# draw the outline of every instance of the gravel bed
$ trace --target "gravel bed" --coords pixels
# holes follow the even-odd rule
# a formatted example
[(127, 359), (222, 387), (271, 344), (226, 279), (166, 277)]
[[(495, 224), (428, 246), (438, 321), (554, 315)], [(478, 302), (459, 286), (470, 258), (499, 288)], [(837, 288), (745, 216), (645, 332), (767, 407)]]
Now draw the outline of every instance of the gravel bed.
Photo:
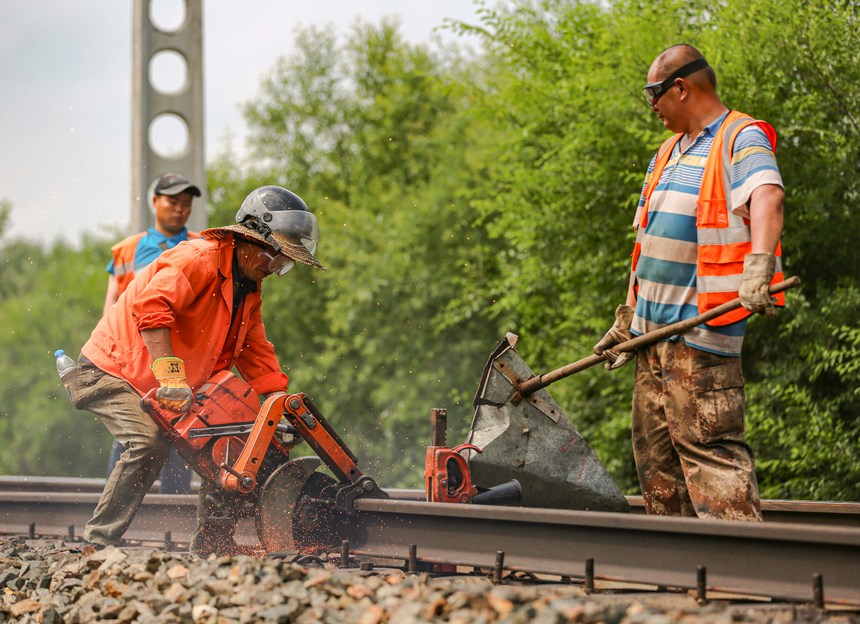
[(87, 555), (80, 554), (78, 545), (63, 542), (0, 538), (0, 624), (11, 622), (48, 624), (97, 622), (168, 622), (226, 624), (253, 622), (340, 623), (361, 624), (443, 622), (466, 624), (555, 624), (565, 622), (599, 623), (744, 622), (799, 622), (860, 623), (858, 612), (820, 611), (804, 605), (742, 604), (716, 600), (700, 608), (688, 594), (610, 593), (585, 594), (579, 586), (556, 584), (494, 584), (483, 576), (433, 577), (426, 574), (408, 575), (399, 570), (379, 569), (372, 572), (305, 566), (281, 560), (242, 556), (205, 559), (148, 548), (109, 548)]

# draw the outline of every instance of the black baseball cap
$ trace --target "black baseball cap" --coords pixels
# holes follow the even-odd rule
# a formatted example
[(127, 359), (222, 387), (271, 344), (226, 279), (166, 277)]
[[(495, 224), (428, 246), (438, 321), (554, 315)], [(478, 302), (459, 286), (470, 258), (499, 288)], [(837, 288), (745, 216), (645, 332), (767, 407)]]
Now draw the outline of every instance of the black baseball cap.
[(201, 192), (198, 187), (192, 184), (188, 179), (181, 175), (176, 173), (165, 173), (158, 181), (154, 190), (154, 195), (163, 195), (174, 196), (183, 192), (187, 192), (196, 197), (201, 197)]

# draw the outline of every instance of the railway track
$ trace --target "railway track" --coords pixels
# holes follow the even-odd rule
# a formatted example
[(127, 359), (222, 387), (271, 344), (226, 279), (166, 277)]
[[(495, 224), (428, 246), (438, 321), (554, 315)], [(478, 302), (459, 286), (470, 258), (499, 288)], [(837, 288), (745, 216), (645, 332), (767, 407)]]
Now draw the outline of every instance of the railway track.
[[(860, 505), (851, 503), (820, 503), (789, 501), (764, 501), (765, 522), (759, 524), (595, 512), (423, 503), (421, 490), (390, 490), (391, 500), (357, 499), (357, 514), (347, 525), (344, 546), (351, 556), (419, 570), (441, 565), (491, 570), (496, 574), (519, 572), (575, 579), (588, 586), (596, 581), (634, 583), (694, 590), (702, 600), (714, 592), (728, 592), (784, 600), (860, 607)], [(4, 477), (0, 481), (0, 533), (78, 538), (96, 503), (103, 481), (96, 479), (45, 479), (29, 477)], [(193, 529), (196, 495), (163, 495), (150, 493), (126, 535), (128, 541), (165, 543), (182, 547)], [(257, 542), (251, 522), (240, 523), (239, 542)], [(634, 510), (641, 509), (641, 501), (631, 498)]]

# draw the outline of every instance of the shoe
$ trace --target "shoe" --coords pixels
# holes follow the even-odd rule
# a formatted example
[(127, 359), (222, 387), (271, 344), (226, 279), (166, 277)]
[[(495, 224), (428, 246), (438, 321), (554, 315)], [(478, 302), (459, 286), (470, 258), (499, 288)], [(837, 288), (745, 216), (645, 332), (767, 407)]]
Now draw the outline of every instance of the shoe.
[(103, 550), (106, 546), (101, 544), (93, 543), (86, 540), (82, 540), (80, 551), (82, 555), (89, 555), (97, 551)]
[(211, 555), (222, 556), (231, 556), (242, 553), (242, 549), (237, 545), (233, 538), (236, 526), (236, 518), (230, 515), (213, 512), (205, 520), (199, 523), (193, 534), (189, 547), (190, 554), (205, 558)]
[(208, 558), (211, 554), (217, 557), (228, 556), (233, 556), (243, 554), (247, 554), (247, 550), (239, 546), (232, 538), (218, 537), (208, 538), (198, 534), (193, 538), (189, 547), (190, 554), (203, 558)]

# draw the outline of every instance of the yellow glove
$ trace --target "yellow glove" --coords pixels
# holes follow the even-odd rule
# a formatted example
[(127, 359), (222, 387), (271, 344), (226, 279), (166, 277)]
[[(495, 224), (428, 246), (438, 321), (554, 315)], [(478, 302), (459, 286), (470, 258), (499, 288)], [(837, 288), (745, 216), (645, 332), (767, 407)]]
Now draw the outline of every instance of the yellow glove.
[(615, 345), (634, 338), (630, 330), (635, 310), (630, 306), (621, 303), (615, 311), (616, 321), (610, 329), (594, 348), (595, 354), (604, 356), (607, 360), (604, 366), (608, 370), (613, 370), (621, 367), (634, 357), (634, 352), (618, 352), (611, 350)]
[(187, 382), (183, 360), (177, 357), (170, 356), (158, 358), (154, 361), (151, 368), (156, 379), (161, 385), (155, 396), (156, 401), (163, 407), (179, 413), (185, 413), (190, 409), (193, 398), (193, 392)]

